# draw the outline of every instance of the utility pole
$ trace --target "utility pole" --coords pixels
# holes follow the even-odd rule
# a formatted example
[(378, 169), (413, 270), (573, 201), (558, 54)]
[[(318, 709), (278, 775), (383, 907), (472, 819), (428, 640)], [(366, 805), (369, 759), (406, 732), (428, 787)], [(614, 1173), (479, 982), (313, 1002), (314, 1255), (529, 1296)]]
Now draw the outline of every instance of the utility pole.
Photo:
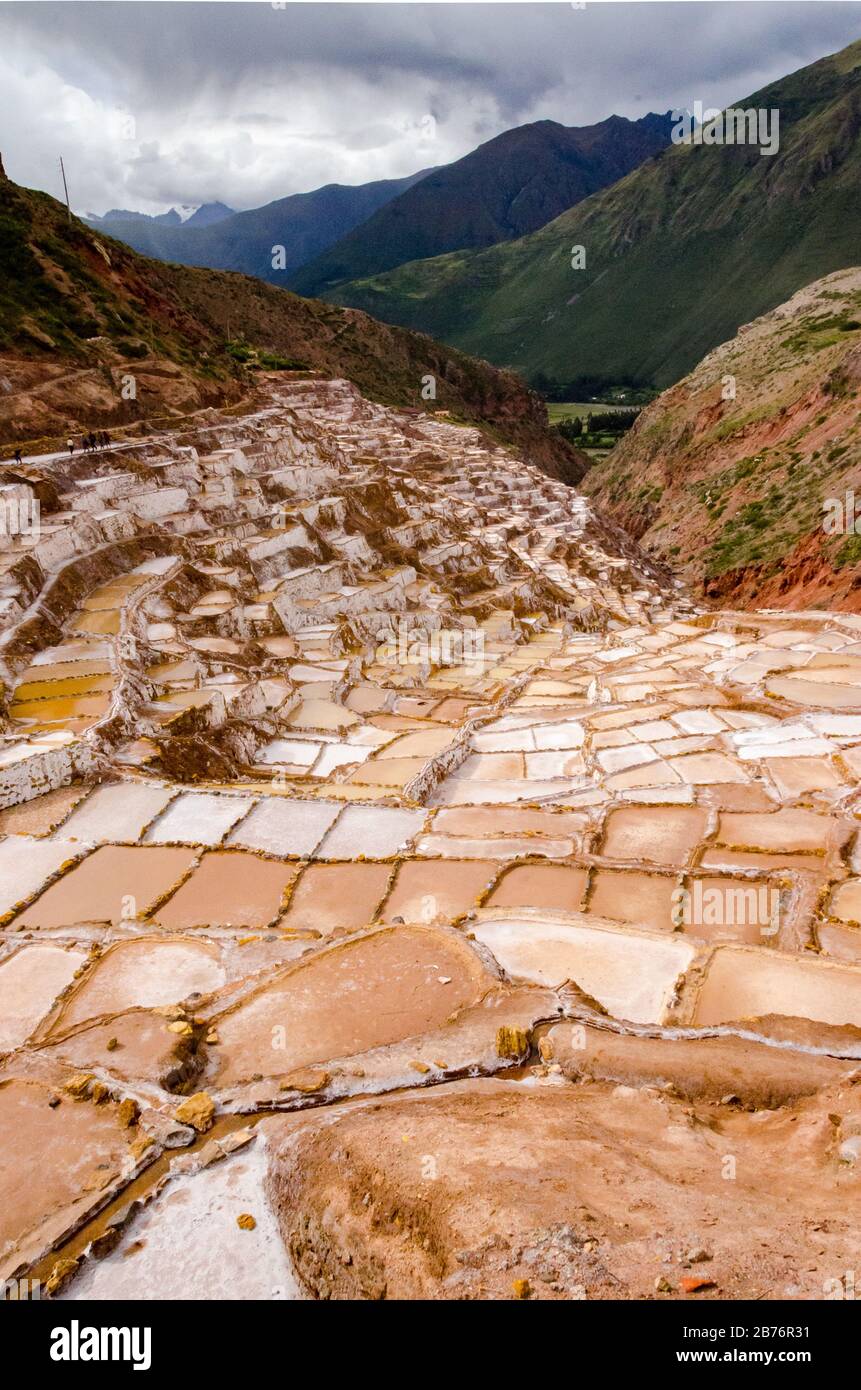
[(59, 160), (65, 195), (69, 225), (71, 223), (72, 217), (70, 208), (68, 191), (62, 155)]

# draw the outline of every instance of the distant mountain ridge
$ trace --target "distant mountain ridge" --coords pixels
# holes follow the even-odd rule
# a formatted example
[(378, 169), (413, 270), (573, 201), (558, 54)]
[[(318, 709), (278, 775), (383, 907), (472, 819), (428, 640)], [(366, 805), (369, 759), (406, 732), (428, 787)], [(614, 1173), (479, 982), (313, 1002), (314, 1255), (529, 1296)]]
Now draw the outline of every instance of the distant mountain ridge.
[(488, 247), (534, 231), (592, 193), (621, 178), (668, 144), (673, 123), (670, 112), (663, 115), (652, 113), (633, 121), (615, 115), (588, 127), (567, 127), (548, 119), (503, 132), (455, 162), (432, 171), (419, 183), (395, 198), (293, 276), (290, 287), (302, 294), (321, 295), (348, 281), (388, 270), (404, 263), (466, 248)]
[(112, 209), (101, 216), (87, 213), (84, 220), (93, 226), (102, 228), (112, 224), (143, 223), (174, 227), (189, 227), (213, 225), (235, 214), (233, 210), (223, 203), (218, 201), (199, 205), (185, 205), (175, 206), (164, 214), (152, 215), (126, 209)]
[[(377, 181), (357, 186), (331, 184), (307, 193), (291, 195), (255, 209), (212, 216), (210, 210), (225, 207), (221, 204), (204, 204), (183, 225), (178, 213), (175, 220), (168, 213), (153, 219), (141, 214), (108, 214), (101, 220), (87, 219), (90, 225), (149, 256), (183, 265), (240, 271), (286, 288), (290, 274), (427, 174), (424, 170), (401, 179)], [(274, 257), (274, 247), (284, 247), (283, 256)]]

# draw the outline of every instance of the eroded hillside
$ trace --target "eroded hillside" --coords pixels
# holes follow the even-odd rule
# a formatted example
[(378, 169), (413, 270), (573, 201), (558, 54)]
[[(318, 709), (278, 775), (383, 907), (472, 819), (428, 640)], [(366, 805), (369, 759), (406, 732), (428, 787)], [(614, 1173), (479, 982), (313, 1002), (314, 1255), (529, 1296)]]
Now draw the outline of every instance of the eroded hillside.
[(255, 367), (302, 367), (351, 380), (372, 399), (424, 411), (447, 410), (455, 420), (481, 424), (498, 440), (527, 449), (534, 462), (554, 475), (573, 481), (583, 474), (582, 456), (549, 433), (544, 403), (515, 376), (416, 334), (381, 324), (362, 313), (304, 299), (244, 275), (174, 266), (150, 260), (73, 218), (52, 197), (19, 188), (5, 177), (0, 163), (0, 441), (13, 445), (37, 440), (54, 445), (69, 432), (137, 424), (164, 427), (207, 407), (254, 400)]
[(707, 355), (696, 370), (653, 402), (609, 456), (589, 472), (583, 488), (648, 548), (657, 552), (712, 600), (754, 607), (824, 607), (853, 611), (861, 610), (861, 519), (855, 534), (855, 511), (861, 512), (861, 269), (851, 269), (830, 275), (794, 295), (787, 303), (741, 329), (737, 337)]

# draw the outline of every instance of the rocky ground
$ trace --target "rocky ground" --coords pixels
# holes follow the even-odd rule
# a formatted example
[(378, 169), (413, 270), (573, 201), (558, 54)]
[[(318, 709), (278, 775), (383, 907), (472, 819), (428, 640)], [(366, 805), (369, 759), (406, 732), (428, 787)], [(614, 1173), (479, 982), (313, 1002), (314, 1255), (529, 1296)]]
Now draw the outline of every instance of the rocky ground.
[(0, 838), (0, 1278), (40, 1278), (46, 1294), (64, 1298), (600, 1298), (838, 1298), (861, 1253), (852, 1211), (861, 1171), (861, 860), (859, 845), (861, 618), (843, 611), (705, 611), (584, 498), (516, 454), (449, 420), (373, 405), (344, 381), (281, 376), (258, 411), (85, 459), (24, 465), (2, 489), (9, 514), (35, 521), (2, 537)]

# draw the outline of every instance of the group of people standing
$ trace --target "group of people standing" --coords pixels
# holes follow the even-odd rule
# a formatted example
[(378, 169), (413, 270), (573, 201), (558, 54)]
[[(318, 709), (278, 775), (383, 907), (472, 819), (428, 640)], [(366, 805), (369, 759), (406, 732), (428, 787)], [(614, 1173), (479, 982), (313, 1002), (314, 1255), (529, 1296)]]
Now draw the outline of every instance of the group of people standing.
[[(96, 431), (82, 437), (80, 447), (82, 452), (91, 452), (104, 447), (110, 447), (112, 441), (107, 431)], [(67, 446), (70, 456), (75, 452), (75, 441), (70, 437), (67, 441)]]
[[(79, 448), (81, 452), (93, 452), (101, 448), (111, 447), (112, 443), (111, 437), (107, 431), (95, 431), (81, 437)], [(66, 440), (66, 447), (70, 456), (74, 454), (76, 446), (75, 440), (71, 437)], [(22, 450), (18, 446), (14, 452), (14, 464), (23, 464)]]

